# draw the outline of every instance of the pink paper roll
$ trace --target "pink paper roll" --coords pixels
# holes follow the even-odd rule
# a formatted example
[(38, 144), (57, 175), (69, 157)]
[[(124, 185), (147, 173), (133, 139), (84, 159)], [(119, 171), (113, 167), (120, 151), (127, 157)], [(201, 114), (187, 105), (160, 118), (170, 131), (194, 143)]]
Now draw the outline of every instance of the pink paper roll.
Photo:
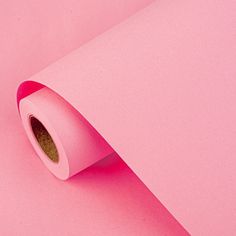
[[(56, 176), (61, 179), (66, 179), (114, 152), (113, 150), (86, 120), (71, 106), (63, 99), (47, 88), (44, 88), (23, 99), (20, 103), (20, 112), (24, 127), (29, 138), (35, 150), (49, 170)], [(51, 154), (44, 150), (45, 145), (49, 145), (48, 149), (52, 150), (53, 148), (50, 144), (50, 138), (47, 133), (45, 135), (42, 125), (46, 128), (56, 146), (56, 155), (52, 153)], [(40, 146), (40, 142), (36, 140), (37, 135), (43, 139)], [(39, 134), (34, 134), (33, 127), (37, 133)], [(36, 122), (40, 120), (40, 124)]]
[[(235, 231), (236, 209), (235, 201), (236, 191), (235, 167), (236, 163), (236, 110), (235, 103), (236, 99), (235, 34), (236, 25), (235, 16), (236, 5), (234, 1), (216, 2), (212, 0), (182, 1), (161, 1), (152, 5), (111, 30), (96, 38), (20, 85), (18, 92), (18, 99), (21, 115), (31, 141), (41, 157), (52, 172), (60, 165), (60, 160), (68, 160), (67, 170), (60, 177), (65, 178), (73, 174), (112, 151), (111, 146), (138, 176), (189, 232), (194, 235), (233, 235)], [(34, 116), (42, 122), (51, 135), (59, 152), (59, 163), (52, 163), (40, 149), (29, 125), (29, 116)], [(84, 144), (91, 148), (85, 158), (77, 155)], [(88, 136), (92, 133), (88, 143), (76, 137)], [(102, 142), (102, 146), (96, 146), (97, 142)], [(70, 123), (71, 115), (75, 122)], [(82, 126), (84, 133), (79, 133)]]

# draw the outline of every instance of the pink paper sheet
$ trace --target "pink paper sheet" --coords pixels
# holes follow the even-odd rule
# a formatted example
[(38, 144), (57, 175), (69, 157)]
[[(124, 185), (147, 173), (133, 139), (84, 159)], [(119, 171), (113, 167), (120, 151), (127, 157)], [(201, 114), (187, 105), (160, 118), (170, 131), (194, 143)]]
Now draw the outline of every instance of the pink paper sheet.
[[(236, 36), (235, 32), (236, 26), (235, 15), (236, 5), (234, 1), (217, 2), (213, 1), (161, 1), (153, 4), (121, 24), (101, 35), (31, 78), (29, 82), (22, 83), (18, 92), (19, 101), (37, 89), (37, 82), (45, 85), (60, 95), (82, 114), (90, 124), (94, 127), (155, 195), (192, 235), (233, 235), (236, 229), (235, 221), (236, 217), (235, 198), (236, 193), (235, 180), (236, 129), (235, 124), (236, 112), (235, 103), (236, 95), (235, 42)], [(47, 114), (47, 107), (43, 113)], [(30, 101), (31, 97), (25, 98)]]
[(77, 0), (43, 1), (27, 0), (17, 1), (16, 0), (0, 1), (0, 76), (1, 80), (0, 93), (0, 155), (1, 159), (0, 170), (0, 235), (10, 236), (15, 235), (38, 235), (42, 236), (55, 235), (139, 235), (186, 235), (186, 231), (181, 226), (140, 181), (117, 155), (113, 155), (92, 166), (67, 182), (58, 181), (41, 165), (28, 142), (17, 115), (15, 103), (15, 92), (18, 84), (47, 65), (110, 27), (146, 5), (151, 1), (145, 0), (106, 1), (102, 0)]

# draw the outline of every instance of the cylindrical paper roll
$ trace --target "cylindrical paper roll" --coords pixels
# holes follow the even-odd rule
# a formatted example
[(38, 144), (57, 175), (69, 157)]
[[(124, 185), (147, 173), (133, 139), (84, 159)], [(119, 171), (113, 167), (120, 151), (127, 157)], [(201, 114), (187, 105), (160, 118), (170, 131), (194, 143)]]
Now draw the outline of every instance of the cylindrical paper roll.
[[(236, 24), (235, 17), (236, 5), (234, 1), (217, 2), (212, 0), (196, 1), (180, 0), (182, 1), (161, 1), (152, 5), (111, 30), (105, 33), (66, 57), (52, 65), (22, 84), (18, 91), (18, 100), (22, 117), (26, 117), (24, 123), (28, 124), (28, 134), (33, 138), (34, 124), (29, 125), (28, 114), (37, 118), (48, 130), (59, 151), (72, 149), (73, 164), (76, 158), (80, 159), (87, 164), (97, 160), (112, 151), (106, 144), (109, 144), (190, 233), (194, 235), (232, 235), (235, 231), (236, 208), (235, 204), (236, 186), (235, 170), (236, 162), (236, 105), (236, 75), (235, 58)], [(89, 145), (99, 140), (105, 145), (92, 157), (93, 149), (86, 158), (93, 158), (91, 162), (73, 153), (83, 144), (78, 139), (74, 148), (70, 142), (58, 141), (67, 137), (65, 126), (59, 124), (68, 114), (67, 110), (75, 114), (78, 124), (83, 124), (85, 137), (90, 131), (96, 134)], [(50, 97), (60, 96), (60, 101), (69, 108), (63, 110), (58, 103), (52, 104), (53, 109), (48, 109)], [(79, 164), (75, 168), (71, 166), (73, 174), (82, 169)], [(79, 129), (75, 128), (71, 137), (78, 135)], [(53, 110), (60, 113), (60, 120), (54, 114)], [(40, 110), (35, 109), (40, 104)], [(108, 149), (103, 153), (103, 148)], [(70, 176), (67, 171), (65, 176)], [(30, 108), (27, 104), (33, 104)], [(34, 140), (34, 146), (38, 147)], [(42, 157), (49, 162), (48, 158)]]
[(44, 88), (23, 99), (20, 103), (20, 112), (24, 127), (31, 142), (35, 150), (49, 170), (60, 179), (66, 179), (105, 157), (114, 152), (110, 146), (105, 141), (88, 123), (79, 113), (62, 98), (47, 88)]

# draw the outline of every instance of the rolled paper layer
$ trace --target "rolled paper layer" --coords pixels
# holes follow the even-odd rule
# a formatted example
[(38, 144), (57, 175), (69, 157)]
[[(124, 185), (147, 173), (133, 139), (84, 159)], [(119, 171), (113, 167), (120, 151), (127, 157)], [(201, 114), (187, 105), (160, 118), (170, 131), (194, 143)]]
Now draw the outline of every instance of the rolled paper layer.
[[(56, 126), (48, 130), (59, 152), (68, 153), (56, 163), (44, 157), (46, 164), (60, 165), (61, 159), (77, 165), (67, 165), (72, 171), (65, 170), (62, 176), (66, 178), (114, 150), (129, 166), (163, 204), (192, 235), (233, 235), (235, 231), (236, 205), (235, 206), (236, 186), (235, 168), (236, 164), (236, 105), (236, 69), (235, 65), (236, 53), (235, 43), (236, 39), (235, 1), (216, 2), (212, 0), (196, 1), (181, 0), (179, 1), (158, 1), (119, 25), (101, 35), (21, 84), (18, 91), (18, 100), (24, 123), (28, 123), (27, 129), (40, 156), (45, 154), (39, 148), (32, 124), (30, 131), (28, 114), (35, 116), (46, 128)], [(83, 144), (91, 149), (86, 157), (77, 154)], [(69, 130), (65, 128), (68, 113), (73, 113), (74, 117)], [(89, 142), (80, 140), (80, 135), (85, 135)], [(57, 97), (67, 108), (62, 110)], [(101, 140), (102, 145), (92, 146)], [(55, 98), (55, 104), (47, 101)], [(72, 129), (72, 135), (66, 133)], [(39, 110), (35, 109), (41, 102)], [(78, 130), (85, 127), (82, 133)], [(34, 103), (37, 96), (37, 106)], [(46, 108), (51, 103), (51, 109)], [(70, 143), (71, 136), (74, 141)]]
[(43, 88), (20, 101), (20, 112), (24, 127), (29, 138), (35, 150), (44, 163), (54, 175), (61, 179), (66, 179), (114, 152), (110, 146), (105, 141), (88, 123), (79, 113), (62, 98), (47, 88)]

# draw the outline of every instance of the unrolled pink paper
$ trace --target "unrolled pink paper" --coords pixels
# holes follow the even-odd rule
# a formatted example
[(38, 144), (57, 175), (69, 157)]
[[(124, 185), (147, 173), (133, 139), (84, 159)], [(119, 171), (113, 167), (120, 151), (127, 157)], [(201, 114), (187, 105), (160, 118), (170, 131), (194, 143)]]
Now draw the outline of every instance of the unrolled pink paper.
[[(235, 179), (236, 130), (235, 123), (236, 114), (235, 101), (236, 97), (235, 64), (235, 31), (236, 25), (235, 16), (236, 4), (232, 1), (220, 2), (210, 1), (159, 1), (117, 26), (101, 35), (31, 78), (29, 81), (22, 83), (18, 91), (18, 97), (21, 114), (33, 113), (31, 106), (28, 110), (21, 110), (27, 104), (31, 104), (37, 110), (39, 99), (54, 93), (59, 100), (64, 99), (69, 109), (76, 109), (89, 129), (97, 135), (93, 141), (106, 139), (107, 144), (102, 149), (111, 146), (163, 204), (192, 235), (232, 235), (235, 231), (236, 208), (234, 199), (236, 194)], [(79, 156), (68, 154), (70, 172), (67, 177), (76, 173), (76, 168), (72, 163), (79, 163)], [(45, 125), (56, 132), (51, 136), (56, 137), (58, 131), (50, 126), (58, 117), (49, 116), (54, 121)], [(47, 119), (47, 101), (45, 107), (41, 106), (40, 114)], [(61, 130), (69, 130), (67, 126), (60, 126)], [(59, 135), (56, 144), (64, 137)], [(24, 123), (26, 128), (29, 120), (25, 119)], [(56, 101), (55, 108), (60, 109)], [(69, 113), (65, 112), (61, 119)]]

